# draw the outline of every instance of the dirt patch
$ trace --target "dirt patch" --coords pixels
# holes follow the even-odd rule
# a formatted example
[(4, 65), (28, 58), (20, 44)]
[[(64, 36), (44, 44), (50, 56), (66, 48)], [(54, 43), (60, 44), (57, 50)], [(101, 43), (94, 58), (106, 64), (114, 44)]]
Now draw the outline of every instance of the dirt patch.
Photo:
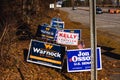
[[(52, 68), (47, 67), (40, 65), (38, 65), (26, 62), (26, 56), (24, 55), (27, 55), (27, 51), (29, 48), (29, 46), (30, 40), (20, 41), (15, 39), (14, 41), (8, 43), (9, 45), (9, 50), (7, 44), (3, 43), (4, 48), (2, 53), (0, 53), (1, 54), (0, 59), (1, 59), (0, 62), (0, 80), (90, 80), (90, 76), (91, 76), (90, 72), (85, 72), (69, 73), (65, 71), (67, 71), (66, 67), (63, 68), (63, 72), (62, 72), (59, 70)], [(117, 63), (120, 63), (120, 59), (114, 59), (112, 60), (107, 58), (104, 54), (107, 53), (107, 55), (114, 53), (120, 53), (120, 43), (116, 41), (113, 41), (113, 39), (109, 38), (109, 35), (105, 35), (106, 33), (99, 32), (98, 37), (98, 46), (101, 46), (102, 50), (102, 63), (103, 69), (99, 71), (98, 72), (98, 80), (114, 80), (110, 77), (112, 73), (113, 74), (117, 73), (115, 72), (111, 70), (115, 69), (120, 69), (120, 65)], [(86, 41), (85, 42), (86, 48), (89, 47), (90, 47), (90, 29), (77, 22), (71, 22), (68, 18), (68, 14), (64, 12), (60, 11), (55, 11), (48, 14), (49, 17), (46, 17), (40, 21), (42, 23), (37, 23), (39, 22), (37, 16), (30, 24), (32, 25), (31, 28), (33, 31), (34, 34), (37, 28), (37, 24), (45, 23), (49, 23), (52, 17), (60, 17), (64, 22), (65, 20), (65, 28), (68, 29), (81, 29), (82, 31), (82, 40)], [(78, 48), (75, 46), (68, 46), (67, 45), (68, 49)], [(118, 70), (117, 74), (120, 74), (120, 73)], [(65, 60), (65, 66), (67, 65)], [(12, 36), (14, 35), (10, 35), (8, 36)], [(57, 14), (59, 13), (60, 15)], [(118, 54), (117, 56), (119, 56)], [(113, 58), (115, 58), (114, 56)]]

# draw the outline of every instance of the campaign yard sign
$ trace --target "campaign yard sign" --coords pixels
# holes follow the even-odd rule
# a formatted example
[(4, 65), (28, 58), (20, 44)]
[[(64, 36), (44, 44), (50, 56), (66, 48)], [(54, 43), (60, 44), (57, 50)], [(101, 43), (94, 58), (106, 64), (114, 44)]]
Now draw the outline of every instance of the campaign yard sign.
[[(83, 49), (71, 50), (67, 50), (67, 71), (70, 72), (75, 72), (90, 71), (91, 69), (91, 49), (89, 48), (85, 48), (87, 49)], [(102, 69), (101, 56), (101, 50), (99, 46), (97, 49), (97, 70), (101, 70)]]
[(66, 47), (55, 44), (48, 43), (40, 41), (35, 40), (31, 40), (28, 54), (27, 58), (27, 62), (29, 62), (39, 64), (46, 66), (52, 67), (60, 69), (62, 69), (62, 64), (63, 60), (62, 62), (65, 52), (65, 48)]
[(57, 41), (55, 41), (59, 44), (70, 45), (78, 45), (78, 34), (76, 33), (63, 32), (59, 31), (57, 35)]
[(37, 31), (36, 36), (39, 37), (50, 40), (54, 40), (57, 30), (57, 29), (49, 27), (50, 26), (44, 25), (39, 25)]
[(62, 21), (61, 18), (57, 17), (53, 17), (51, 20), (51, 22), (54, 21)]
[(54, 8), (54, 4), (50, 4), (49, 7), (50, 8)]
[(64, 32), (68, 32), (75, 33), (79, 34), (78, 38), (80, 41), (81, 37), (81, 30), (79, 29), (64, 29)]
[(62, 21), (51, 21), (51, 27), (60, 29), (64, 29), (64, 22)]

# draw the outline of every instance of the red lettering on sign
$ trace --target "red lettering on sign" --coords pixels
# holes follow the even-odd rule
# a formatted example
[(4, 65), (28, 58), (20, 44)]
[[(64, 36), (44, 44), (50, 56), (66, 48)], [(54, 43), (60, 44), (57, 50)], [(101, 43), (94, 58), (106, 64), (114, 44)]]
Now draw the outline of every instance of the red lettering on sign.
[(60, 33), (59, 36), (62, 36), (62, 33)]
[(73, 38), (71, 34), (70, 37), (71, 38)]
[(63, 37), (65, 37), (66, 39), (67, 35), (65, 33)]
[(76, 36), (78, 35), (74, 35), (74, 38), (78, 37)]
[(77, 38), (77, 35), (66, 33), (59, 33), (60, 38), (61, 37), (74, 39)]

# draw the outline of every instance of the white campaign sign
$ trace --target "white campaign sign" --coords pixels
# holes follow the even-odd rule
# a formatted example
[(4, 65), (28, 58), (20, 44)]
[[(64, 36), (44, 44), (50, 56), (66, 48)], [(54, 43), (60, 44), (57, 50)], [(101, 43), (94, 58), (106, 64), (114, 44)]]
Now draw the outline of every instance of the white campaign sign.
[(54, 8), (54, 4), (50, 4), (49, 7), (50, 8)]
[(57, 41), (57, 43), (61, 44), (70, 45), (78, 45), (78, 40), (79, 34), (75, 33), (63, 32), (58, 32)]

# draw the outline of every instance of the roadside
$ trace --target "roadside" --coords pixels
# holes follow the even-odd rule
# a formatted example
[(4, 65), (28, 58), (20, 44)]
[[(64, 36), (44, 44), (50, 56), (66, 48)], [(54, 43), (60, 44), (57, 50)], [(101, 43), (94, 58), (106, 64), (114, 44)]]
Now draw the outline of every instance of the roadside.
[[(116, 14), (102, 13), (104, 14), (100, 14), (96, 15), (96, 24), (97, 30), (99, 30), (105, 32), (106, 32), (111, 35), (115, 35), (116, 36), (111, 38), (116, 38), (114, 37), (119, 38), (117, 40), (120, 41), (119, 39), (120, 37), (119, 33), (120, 35), (120, 33), (119, 29), (120, 31), (119, 23), (120, 25), (119, 19), (120, 21), (120, 14)], [(72, 8), (68, 8), (64, 7), (66, 8), (61, 8), (59, 9), (65, 11), (69, 13), (68, 17), (69, 17), (71, 21), (79, 22), (88, 27), (89, 27), (90, 23), (89, 25), (89, 10), (88, 12), (89, 8), (90, 7), (78, 7), (77, 10), (72, 10)], [(109, 9), (107, 8), (103, 8), (103, 11), (107, 11)]]
[[(109, 37), (114, 40), (115, 40), (120, 43), (119, 29), (119, 25), (118, 23), (120, 22), (112, 20), (111, 19), (110, 14), (105, 13), (101, 15), (97, 15), (97, 28), (100, 32), (99, 35), (100, 33), (107, 37)], [(116, 53), (110, 51), (114, 50), (114, 48), (104, 46), (100, 46), (102, 49), (102, 58), (105, 58), (107, 62), (102, 62), (105, 63), (109, 64), (109, 66), (104, 64), (103, 63), (103, 67), (107, 66), (110, 67), (110, 70), (108, 70), (109, 75), (111, 80), (119, 80), (120, 76), (120, 55), (116, 54)], [(84, 25), (89, 27), (89, 8), (87, 7), (78, 7), (76, 11), (75, 9), (74, 12), (71, 8), (67, 9), (69, 8), (66, 8), (60, 9), (69, 13), (69, 15), (68, 15), (71, 21), (79, 22), (83, 24)], [(105, 8), (102, 10), (105, 12), (109, 9)], [(114, 19), (116, 20), (120, 20), (120, 18), (115, 17)], [(113, 14), (112, 17), (113, 15), (113, 17), (117, 15)], [(103, 19), (104, 16), (107, 19)], [(108, 18), (109, 20), (109, 21), (107, 20)], [(107, 17), (105, 16), (107, 15)], [(120, 52), (118, 53), (120, 54)], [(110, 64), (111, 63), (113, 64)]]
[[(89, 7), (77, 7), (78, 10), (84, 10), (89, 11)], [(109, 8), (105, 8), (101, 7), (103, 11), (104, 12), (108, 12)]]
[[(30, 40), (20, 41), (16, 38), (18, 37), (13, 33), (17, 31), (11, 28), (15, 28), (17, 25), (13, 24), (15, 25), (11, 26), (9, 34), (3, 39), (5, 39), (4, 42), (1, 54), (1, 59), (0, 64), (1, 62), (0, 69), (1, 67), (0, 74), (0, 80), (22, 80), (20, 79), (25, 80), (90, 80), (90, 72), (86, 72), (70, 73), (67, 72), (67, 64), (66, 61), (63, 69), (65, 71), (62, 73), (58, 70), (53, 68), (47, 67), (40, 65), (33, 64), (29, 63), (26, 62), (26, 58), (25, 55), (27, 55), (29, 47)], [(98, 80), (119, 80), (120, 71), (120, 61), (118, 61), (119, 57), (119, 55), (114, 55), (113, 53), (115, 49), (116, 51), (115, 47), (119, 46), (119, 45), (110, 39), (103, 34), (105, 33), (100, 32), (99, 39), (99, 46), (103, 47), (102, 48), (102, 52), (106, 55), (102, 55), (102, 66), (103, 66), (102, 70), (98, 71)], [(82, 38), (85, 42), (86, 46), (86, 48), (89, 47), (90, 44), (89, 29), (88, 27), (82, 25), (81, 23), (77, 22), (73, 22), (68, 19), (67, 13), (66, 13), (62, 11), (60, 13), (60, 18), (65, 21), (65, 28), (68, 29), (82, 29)], [(37, 23), (39, 23), (39, 24), (44, 22), (49, 23), (51, 19), (52, 18), (56, 16), (58, 12), (53, 12), (41, 20), (37, 15), (36, 18), (31, 18), (35, 21), (31, 21), (32, 26), (31, 27), (32, 31), (35, 32), (36, 32), (37, 28)], [(68, 46), (67, 49), (71, 49), (75, 48), (76, 50), (77, 46)], [(113, 54), (113, 55), (108, 55), (110, 56), (108, 60), (106, 56), (109, 54)], [(108, 45), (108, 44), (113, 46), (105, 46)], [(119, 50), (120, 50), (120, 47), (119, 49), (117, 48)], [(120, 51), (118, 51), (116, 52), (120, 52)], [(109, 78), (112, 77), (111, 79)], [(114, 58), (116, 59), (113, 59)]]

